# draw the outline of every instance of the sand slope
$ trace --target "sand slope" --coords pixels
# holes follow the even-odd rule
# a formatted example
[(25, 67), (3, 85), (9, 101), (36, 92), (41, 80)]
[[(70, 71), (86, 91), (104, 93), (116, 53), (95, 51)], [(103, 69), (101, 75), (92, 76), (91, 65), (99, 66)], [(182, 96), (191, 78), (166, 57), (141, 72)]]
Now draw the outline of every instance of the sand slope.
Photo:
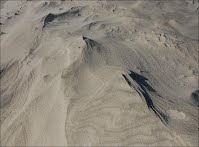
[(73, 1), (31, 1), (20, 0), (16, 1), (1, 1), (1, 110), (1, 146), (139, 146), (198, 146), (198, 107), (199, 101), (198, 78), (198, 1), (185, 0), (179, 1)]

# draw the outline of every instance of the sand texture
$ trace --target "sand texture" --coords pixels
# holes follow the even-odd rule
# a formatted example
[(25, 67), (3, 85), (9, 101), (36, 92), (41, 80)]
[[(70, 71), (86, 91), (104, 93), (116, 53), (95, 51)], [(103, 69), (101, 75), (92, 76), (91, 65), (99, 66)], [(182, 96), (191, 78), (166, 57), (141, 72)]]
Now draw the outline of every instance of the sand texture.
[(0, 110), (1, 140), (1, 146), (187, 146), (198, 146), (198, 110), (199, 104), (198, 71), (198, 0), (162, 0), (151, 1), (147, 0), (119, 1), (82, 1), (56, 0), (52, 1), (34, 0), (2, 0), (1, 5), (1, 57), (0, 73), (1, 87)]

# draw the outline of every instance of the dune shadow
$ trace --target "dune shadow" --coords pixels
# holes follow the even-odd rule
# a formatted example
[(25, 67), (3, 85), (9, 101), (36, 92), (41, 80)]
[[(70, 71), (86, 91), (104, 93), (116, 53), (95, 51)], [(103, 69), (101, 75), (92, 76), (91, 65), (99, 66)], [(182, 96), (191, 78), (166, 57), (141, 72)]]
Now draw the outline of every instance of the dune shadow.
[(143, 96), (149, 109), (153, 110), (153, 111), (160, 120), (164, 123), (168, 123), (168, 117), (160, 110), (155, 106), (153, 101), (149, 93), (150, 92), (156, 93), (156, 90), (151, 86), (147, 83), (147, 78), (132, 71), (131, 70), (129, 76), (130, 76), (132, 80), (136, 82), (138, 86), (135, 87), (127, 77), (128, 76), (123, 75), (123, 76), (127, 82), (129, 86), (134, 88), (138, 93), (141, 96)]
[(44, 20), (44, 24), (42, 28), (43, 28), (49, 23), (53, 21), (56, 17), (57, 16), (51, 13), (49, 13)]
[(191, 95), (191, 98), (193, 102), (193, 104), (197, 106), (198, 108), (199, 106), (199, 89), (194, 91), (193, 91)]

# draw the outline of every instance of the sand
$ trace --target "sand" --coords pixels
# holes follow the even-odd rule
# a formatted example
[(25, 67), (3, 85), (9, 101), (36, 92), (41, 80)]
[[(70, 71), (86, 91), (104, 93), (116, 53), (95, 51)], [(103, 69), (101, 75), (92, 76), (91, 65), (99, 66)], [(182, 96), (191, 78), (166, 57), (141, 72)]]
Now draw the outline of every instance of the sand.
[(198, 146), (198, 111), (199, 101), (198, 78), (198, 0), (151, 1), (147, 0), (129, 1), (65, 1), (19, 0), (15, 1), (3, 0), (1, 4), (1, 83), (1, 105), (0, 109), (1, 113), (0, 119), (1, 127), (1, 146)]

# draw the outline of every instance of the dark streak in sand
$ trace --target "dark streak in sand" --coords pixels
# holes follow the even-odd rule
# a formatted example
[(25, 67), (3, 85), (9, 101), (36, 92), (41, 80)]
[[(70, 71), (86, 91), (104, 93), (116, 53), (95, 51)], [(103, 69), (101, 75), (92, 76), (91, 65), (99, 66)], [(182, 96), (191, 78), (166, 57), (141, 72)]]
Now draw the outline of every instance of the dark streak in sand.
[(127, 77), (123, 74), (123, 76), (127, 82), (129, 86), (135, 88), (135, 89), (141, 97), (142, 96), (143, 96), (149, 109), (153, 110), (153, 111), (165, 125), (165, 122), (167, 125), (168, 121), (168, 116), (167, 116), (160, 110), (155, 106), (153, 101), (149, 93), (147, 92), (154, 92), (155, 94), (156, 90), (147, 83), (147, 81), (148, 79), (143, 76), (136, 73), (132, 71), (129, 72), (132, 72), (128, 75), (139, 85), (136, 89), (135, 87)]

